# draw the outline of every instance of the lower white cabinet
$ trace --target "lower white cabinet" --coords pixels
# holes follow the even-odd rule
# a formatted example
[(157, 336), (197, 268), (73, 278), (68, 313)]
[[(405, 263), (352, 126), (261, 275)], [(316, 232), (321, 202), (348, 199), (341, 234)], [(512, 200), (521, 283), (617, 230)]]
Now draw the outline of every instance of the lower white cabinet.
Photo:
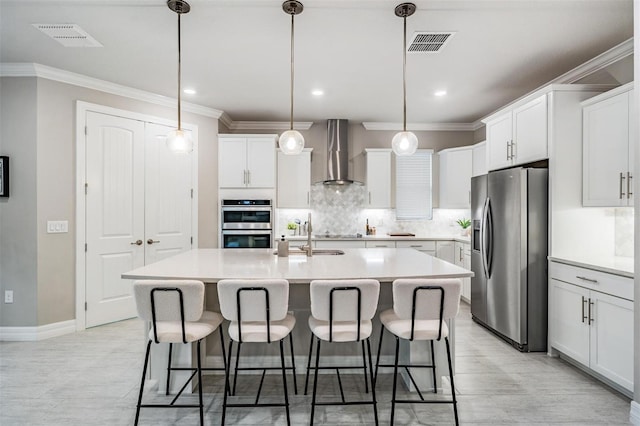
[[(633, 288), (633, 280), (582, 268), (550, 262), (549, 275), (550, 304), (549, 309), (550, 346), (629, 391), (633, 392), (633, 332), (634, 322), (633, 301), (616, 295), (621, 294), (628, 297), (628, 290)], [(601, 288), (613, 294), (608, 294), (597, 290)], [(620, 286), (620, 293), (615, 288)]]
[(436, 257), (437, 257), (450, 263), (455, 263), (455, 245), (454, 241), (436, 241)]
[[(470, 269), (470, 244), (456, 241), (454, 244), (454, 261), (455, 265), (459, 266), (466, 269)], [(463, 286), (462, 291), (461, 298), (466, 302), (470, 303), (471, 297), (471, 278), (463, 278), (462, 281)]]
[(334, 240), (326, 240), (328, 241), (320, 240), (315, 240), (315, 248), (326, 249), (332, 249), (355, 248), (365, 248), (365, 241), (361, 240), (344, 240), (340, 241)]
[(365, 244), (366, 248), (396, 248), (396, 242), (391, 240), (385, 240), (383, 241), (366, 241)]
[(410, 241), (404, 240), (396, 241), (396, 248), (412, 248), (419, 251), (426, 253), (432, 256), (436, 256), (436, 242), (429, 240), (415, 241), (417, 240)]

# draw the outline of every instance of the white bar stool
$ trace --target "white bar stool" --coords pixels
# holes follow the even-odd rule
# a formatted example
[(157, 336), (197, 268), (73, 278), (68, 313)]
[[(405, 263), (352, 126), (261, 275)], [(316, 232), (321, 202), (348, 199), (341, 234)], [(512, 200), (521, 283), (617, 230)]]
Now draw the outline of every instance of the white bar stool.
[[(305, 386), (305, 394), (309, 375), (309, 370), (314, 369), (314, 380), (310, 424), (313, 425), (316, 406), (339, 405), (360, 405), (369, 404), (373, 405), (374, 417), (375, 424), (378, 425), (377, 404), (374, 386), (373, 367), (369, 337), (372, 332), (372, 324), (371, 320), (375, 315), (378, 303), (380, 283), (376, 280), (368, 279), (356, 280), (315, 280), (310, 283), (311, 313), (308, 322), (312, 332)], [(362, 342), (363, 356), (363, 367), (345, 366), (319, 366), (321, 341), (334, 343), (353, 342)], [(364, 369), (365, 379), (365, 388), (367, 388), (367, 365), (364, 352), (364, 341), (367, 343), (372, 399), (367, 401), (345, 401), (339, 370), (343, 368), (347, 369), (360, 368)], [(336, 370), (341, 396), (341, 401), (331, 402), (316, 402), (317, 393), (318, 373), (320, 369)], [(315, 361), (315, 366), (311, 366), (311, 354), (313, 350), (313, 342), (314, 336), (317, 341)]]
[[(151, 328), (147, 345), (140, 389), (136, 411), (135, 424), (138, 424), (141, 407), (174, 408), (199, 408), (201, 426), (204, 418), (202, 390), (201, 341), (216, 330), (223, 321), (222, 316), (217, 313), (204, 311), (204, 283), (200, 281), (184, 280), (150, 280), (134, 282), (133, 289), (138, 315), (142, 319), (151, 323)], [(189, 370), (193, 372), (178, 393), (169, 404), (142, 404), (142, 399), (148, 362), (152, 343), (179, 343), (186, 344), (197, 342), (197, 368), (171, 368), (169, 360), (169, 370)], [(174, 404), (197, 373), (198, 377), (198, 386), (199, 404)]]
[[(295, 317), (288, 313), (289, 285), (288, 281), (283, 279), (263, 280), (237, 280), (229, 279), (218, 281), (217, 286), (219, 303), (223, 317), (231, 322), (228, 331), (230, 339), (229, 346), (229, 362), (227, 366), (225, 383), (227, 388), (224, 394), (222, 424), (225, 425), (226, 411), (227, 407), (285, 407), (287, 423), (290, 426), (290, 418), (283, 339), (289, 336), (291, 345), (291, 358), (294, 358), (291, 334), (296, 322)], [(260, 404), (259, 399), (266, 370), (275, 368), (264, 367), (252, 368), (239, 368), (238, 363), (241, 343), (271, 343), (279, 342), (282, 378), (283, 382), (284, 403)], [(254, 404), (228, 403), (229, 387), (230, 363), (234, 340), (239, 343), (236, 358), (236, 373), (234, 377), (234, 395), (235, 393), (235, 382), (238, 370), (263, 370), (262, 377)], [(295, 381), (295, 365), (292, 360), (292, 367)]]
[[(394, 425), (395, 403), (444, 403), (453, 405), (455, 424), (459, 424), (449, 341), (449, 330), (446, 321), (454, 317), (458, 314), (462, 284), (461, 279), (398, 279), (393, 282), (393, 309), (383, 311), (380, 315), (380, 320), (383, 326), (381, 330), (376, 365), (376, 379), (379, 367), (394, 367), (391, 415), (390, 424)], [(443, 337), (446, 345), (452, 396), (452, 400), (425, 400), (408, 368), (429, 368), (433, 370), (434, 393), (437, 393), (436, 380), (436, 371), (433, 341), (441, 341)], [(431, 345), (432, 365), (398, 364), (400, 339), (430, 341)], [(416, 389), (420, 399), (406, 400), (396, 399), (397, 379), (398, 366), (404, 368)], [(379, 363), (383, 335), (385, 329), (396, 336), (395, 356), (394, 365), (383, 365)]]

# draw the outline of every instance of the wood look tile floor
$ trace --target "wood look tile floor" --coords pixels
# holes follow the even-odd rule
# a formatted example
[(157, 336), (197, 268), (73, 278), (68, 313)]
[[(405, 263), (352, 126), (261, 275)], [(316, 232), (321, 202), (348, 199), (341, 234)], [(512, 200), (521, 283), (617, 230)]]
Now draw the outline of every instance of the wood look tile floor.
[[(81, 332), (37, 342), (0, 342), (0, 422), (1, 426), (20, 425), (133, 425), (144, 350), (142, 321), (135, 319), (90, 329)], [(521, 354), (472, 321), (468, 305), (463, 304), (456, 325), (456, 384), (460, 422), (464, 425), (628, 425), (630, 400), (561, 360), (549, 357), (545, 353)], [(450, 405), (401, 405), (396, 408), (396, 425), (436, 425), (453, 424), (453, 414)], [(373, 418), (370, 406), (321, 407), (316, 410), (316, 424), (339, 425), (372, 425)], [(228, 410), (227, 424), (248, 425), (286, 425), (283, 408), (235, 409)], [(197, 409), (142, 409), (140, 425), (195, 425), (199, 423)], [(220, 425), (223, 376), (206, 376), (205, 381), (205, 424)], [(380, 374), (377, 387), (380, 424), (388, 424), (390, 412), (391, 374)], [(291, 420), (294, 425), (309, 424), (310, 396), (291, 395)], [(348, 399), (358, 397), (364, 386), (361, 375), (343, 375), (343, 382)], [(267, 376), (263, 392), (264, 400), (278, 400), (281, 394), (279, 376)], [(241, 376), (238, 381), (238, 395), (257, 387), (259, 376)], [(319, 393), (337, 392), (335, 381), (327, 377), (319, 381)], [(164, 400), (152, 391), (147, 393), (146, 398)], [(304, 385), (304, 375), (298, 377), (299, 389)], [(297, 326), (307, 325), (303, 320)]]

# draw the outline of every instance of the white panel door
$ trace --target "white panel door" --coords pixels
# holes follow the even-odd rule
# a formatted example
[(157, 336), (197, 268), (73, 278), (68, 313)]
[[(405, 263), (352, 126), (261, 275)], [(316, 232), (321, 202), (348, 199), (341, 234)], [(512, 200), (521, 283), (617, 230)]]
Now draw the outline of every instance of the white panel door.
[(551, 302), (549, 318), (550, 332), (550, 346), (560, 351), (586, 366), (589, 366), (589, 348), (590, 330), (588, 322), (588, 306), (589, 290), (553, 279), (549, 280), (551, 295), (550, 302)]
[(149, 264), (191, 249), (192, 225), (192, 162), (195, 154), (177, 154), (169, 151), (165, 143), (166, 135), (173, 128), (166, 126), (147, 122), (145, 130), (145, 235), (145, 264)]
[(244, 188), (247, 184), (247, 148), (246, 139), (242, 138), (224, 138), (220, 137), (218, 142), (219, 144), (218, 154), (219, 152), (218, 167), (218, 182), (220, 188)]
[(503, 168), (512, 165), (510, 145), (512, 140), (512, 116), (510, 111), (504, 115), (493, 121), (487, 124), (486, 128), (487, 142), (486, 153), (487, 151), (487, 164), (488, 170), (493, 170)]
[(86, 116), (87, 135), (86, 142), (86, 281), (86, 326), (89, 327), (136, 316), (136, 312), (133, 298), (131, 281), (121, 279), (122, 273), (144, 265), (144, 123), (140, 121), (90, 112)]
[(247, 138), (247, 155), (248, 187), (257, 188), (275, 188), (275, 160), (276, 146), (274, 137), (263, 137), (261, 138)]
[(514, 164), (523, 164), (539, 160), (548, 158), (547, 129), (547, 96), (545, 94), (518, 108), (514, 109), (513, 114), (513, 141), (512, 156), (514, 159)]
[(634, 307), (632, 301), (592, 291), (590, 300), (592, 304), (591, 315), (591, 337), (590, 368), (614, 381), (633, 392), (634, 360), (634, 354), (633, 350), (634, 344), (633, 334), (634, 320)]
[(308, 148), (298, 155), (286, 155), (278, 150), (277, 157), (277, 204), (279, 208), (309, 208), (310, 202), (311, 168), (311, 149)]

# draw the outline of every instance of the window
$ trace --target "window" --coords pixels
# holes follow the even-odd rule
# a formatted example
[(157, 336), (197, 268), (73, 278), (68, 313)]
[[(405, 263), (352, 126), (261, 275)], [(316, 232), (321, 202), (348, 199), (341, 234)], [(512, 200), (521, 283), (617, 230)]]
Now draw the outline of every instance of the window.
[(409, 220), (432, 219), (432, 158), (433, 150), (419, 149), (414, 155), (408, 156), (396, 156), (396, 218), (399, 220)]

